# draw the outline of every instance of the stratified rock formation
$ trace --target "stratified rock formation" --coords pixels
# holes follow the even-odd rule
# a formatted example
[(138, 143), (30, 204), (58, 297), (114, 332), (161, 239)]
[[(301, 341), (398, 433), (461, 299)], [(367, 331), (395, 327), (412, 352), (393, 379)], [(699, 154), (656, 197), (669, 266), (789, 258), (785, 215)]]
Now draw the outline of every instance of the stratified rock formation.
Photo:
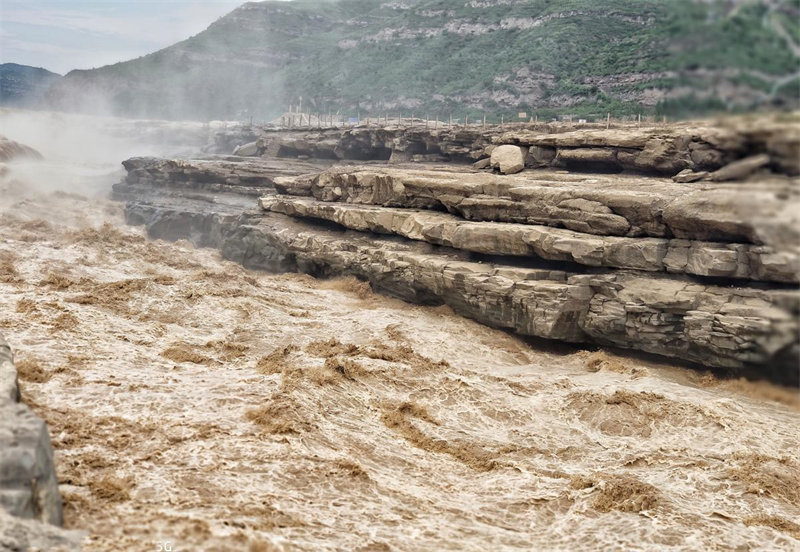
[[(227, 153), (236, 152), (240, 155), (256, 153), (264, 156), (285, 158), (292, 157), (346, 161), (386, 161), (394, 163), (413, 162), (443, 162), (447, 161), (472, 162), (488, 155), (486, 149), (503, 132), (498, 128), (483, 129), (479, 127), (445, 126), (441, 123), (432, 121), (427, 123), (418, 121), (415, 125), (391, 125), (347, 126), (339, 128), (329, 128), (259, 129), (255, 127), (237, 129), (231, 132), (219, 133), (208, 148), (209, 153)], [(556, 128), (560, 125), (541, 125), (542, 128)]]
[[(340, 128), (304, 128), (269, 130), (250, 127), (218, 133), (208, 149), (209, 153), (231, 153), (239, 145), (249, 155), (258, 154), (274, 157), (305, 157), (315, 159), (404, 162), (439, 162), (444, 161), (471, 162), (490, 157), (496, 148), (500, 149), (496, 155), (517, 150), (501, 146), (518, 146), (527, 168), (546, 167), (594, 172), (620, 172), (625, 170), (670, 176), (686, 171), (698, 180), (740, 180), (766, 166), (774, 172), (791, 175), (800, 175), (800, 126), (795, 116), (787, 116), (782, 119), (728, 119), (713, 123), (682, 123), (645, 127), (625, 125), (607, 129), (590, 124), (552, 123), (509, 127), (445, 126), (438, 122), (417, 122), (413, 125), (363, 126)], [(740, 165), (710, 176), (735, 161)], [(491, 164), (499, 168), (499, 160)]]
[(20, 402), (20, 394), (17, 375), (10, 347), (0, 335), (0, 550), (27, 550), (33, 547), (50, 550), (78, 550), (81, 536), (58, 529), (62, 522), (62, 505), (53, 460), (53, 453), (47, 428), (44, 422), (33, 413), (30, 408)]
[(189, 189), (213, 193), (226, 193), (257, 196), (274, 188), (274, 180), (279, 177), (320, 170), (330, 165), (330, 163), (294, 161), (263, 158), (218, 157), (190, 160), (138, 157), (125, 160), (122, 164), (128, 172), (126, 192), (135, 194), (139, 186), (145, 190), (151, 187), (176, 188), (184, 192)]
[(800, 174), (800, 161), (797, 154), (800, 149), (800, 129), (795, 119), (781, 120), (777, 119), (753, 121), (734, 119), (712, 124), (676, 124), (662, 127), (615, 129), (590, 129), (556, 133), (543, 133), (536, 130), (514, 130), (495, 138), (496, 143), (517, 145), (531, 148), (529, 164), (533, 166), (555, 166), (569, 169), (613, 171), (630, 170), (671, 175), (687, 169), (693, 171), (716, 171), (729, 164), (744, 157), (762, 153), (755, 164), (752, 159), (737, 171), (728, 169), (727, 174), (709, 178), (717, 181), (742, 179), (764, 166), (771, 165), (775, 171), (792, 175)]
[[(800, 190), (791, 154), (800, 144), (797, 133), (774, 121), (742, 126), (736, 122), (647, 129), (522, 130), (471, 135), (457, 156), (452, 155), (453, 134), (437, 135), (442, 129), (356, 129), (361, 150), (343, 149), (355, 130), (307, 134), (265, 133), (259, 140), (262, 159), (191, 162), (176, 173), (174, 161), (128, 161), (129, 179), (115, 188), (119, 198), (139, 194), (125, 209), (130, 222), (147, 224), (151, 236), (172, 239), (188, 237), (200, 244), (219, 247), (226, 257), (255, 268), (305, 272), (319, 276), (356, 275), (384, 293), (423, 304), (446, 304), (467, 317), (523, 335), (577, 343), (594, 343), (638, 350), (715, 367), (753, 369), (771, 377), (797, 384), (800, 259)], [(253, 163), (274, 163), (286, 155), (344, 159), (376, 158), (390, 162), (400, 155), (440, 155), (448, 149), (452, 165), (402, 164), (339, 165), (306, 174), (296, 166), (258, 182), (260, 210), (243, 211), (232, 201), (218, 202), (225, 191), (234, 194), (242, 182), (231, 176), (254, 170)], [(208, 188), (208, 173), (214, 173), (215, 205), (186, 191)], [(467, 163), (492, 156), (485, 170), (476, 170)], [(563, 168), (598, 172), (566, 172)]]

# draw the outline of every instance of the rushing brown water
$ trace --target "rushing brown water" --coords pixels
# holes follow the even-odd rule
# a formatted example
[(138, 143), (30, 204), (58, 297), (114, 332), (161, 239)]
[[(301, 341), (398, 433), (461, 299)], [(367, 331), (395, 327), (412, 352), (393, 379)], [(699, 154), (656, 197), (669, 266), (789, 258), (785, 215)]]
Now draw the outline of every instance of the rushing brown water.
[(68, 527), (87, 531), (86, 550), (156, 550), (159, 542), (169, 541), (173, 550), (477, 550), (550, 549), (796, 550), (800, 548), (800, 400), (794, 391), (763, 384), (727, 381), (669, 365), (625, 359), (605, 353), (540, 351), (517, 339), (436, 308), (415, 307), (372, 294), (365, 285), (351, 280), (321, 282), (304, 276), (255, 273), (221, 259), (216, 251), (146, 240), (141, 229), (122, 226), (120, 205), (63, 193), (12, 193), (7, 187), (0, 203), (0, 329), (16, 348), (24, 398), (50, 424)]

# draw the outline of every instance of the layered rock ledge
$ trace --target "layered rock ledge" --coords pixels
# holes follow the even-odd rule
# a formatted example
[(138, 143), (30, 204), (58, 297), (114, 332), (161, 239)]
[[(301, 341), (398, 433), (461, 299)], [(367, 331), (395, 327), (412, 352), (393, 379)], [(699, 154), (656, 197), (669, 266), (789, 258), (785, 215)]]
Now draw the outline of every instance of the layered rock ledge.
[(789, 239), (800, 238), (800, 188), (796, 180), (773, 175), (744, 186), (740, 183), (676, 183), (668, 179), (628, 175), (591, 175), (551, 171), (533, 171), (515, 175), (503, 175), (439, 167), (431, 169), (386, 167), (335, 167), (320, 174), (275, 178), (275, 187), (280, 194), (311, 197), (320, 201), (448, 211), (466, 220), (545, 225), (596, 235), (637, 237), (642, 236), (763, 244), (773, 232), (781, 233)]
[(593, 267), (605, 267), (676, 273), (788, 283), (797, 283), (800, 275), (800, 259), (795, 252), (775, 252), (768, 247), (745, 244), (676, 239), (599, 236), (550, 226), (466, 221), (456, 216), (438, 212), (354, 204), (333, 203), (286, 197), (269, 196), (259, 199), (262, 209), (295, 217), (329, 221), (350, 229), (381, 234), (389, 234), (486, 255), (531, 257), (557, 261), (566, 261)]
[(796, 115), (757, 118), (734, 118), (694, 124), (680, 123), (644, 126), (633, 124), (616, 125), (610, 129), (598, 124), (544, 123), (502, 126), (460, 125), (452, 126), (437, 122), (416, 121), (411, 125), (361, 125), (345, 128), (313, 128), (283, 129), (251, 127), (232, 133), (218, 133), (209, 151), (213, 153), (231, 153), (239, 146), (245, 154), (287, 158), (294, 157), (340, 160), (381, 160), (395, 163), (444, 161), (469, 163), (489, 157), (496, 146), (519, 145), (524, 149), (525, 167), (548, 166), (573, 170), (618, 172), (628, 170), (672, 176), (684, 170), (701, 173), (718, 170), (740, 159), (757, 154), (766, 155), (766, 164), (773, 172), (791, 175), (800, 174), (800, 129)]
[(318, 227), (277, 214), (246, 213), (240, 216), (206, 213), (201, 205), (173, 209), (168, 206), (129, 204), (126, 211), (130, 223), (146, 223), (151, 237), (174, 240), (203, 234), (207, 238), (202, 245), (220, 247), (225, 257), (253, 268), (274, 271), (300, 271), (318, 276), (353, 275), (370, 282), (375, 289), (405, 300), (426, 304), (447, 304), (459, 313), (492, 326), (508, 329), (523, 335), (579, 343), (599, 343), (645, 351), (719, 367), (736, 368), (755, 367), (774, 376), (790, 376), (799, 350), (797, 340), (800, 295), (793, 289), (743, 288), (698, 283), (690, 278), (628, 271), (572, 272), (559, 267), (517, 266), (475, 259), (462, 252), (421, 243)]
[(253, 128), (248, 135), (222, 134), (210, 149), (211, 153), (228, 153), (235, 151), (234, 147), (252, 146), (241, 150), (253, 155), (286, 158), (296, 157), (345, 161), (350, 160), (360, 161), (373, 160), (400, 162), (414, 161), (421, 162), (448, 161), (470, 163), (486, 155), (484, 150), (503, 132), (498, 126), (487, 129), (477, 127), (443, 127), (441, 123), (430, 122), (427, 127), (423, 123), (416, 126), (387, 126), (367, 125), (350, 128), (331, 128), (283, 129)]
[[(457, 164), (386, 164), (386, 151), (381, 154), (384, 164), (336, 165), (308, 172), (308, 160), (292, 161), (277, 171), (258, 167), (280, 166), (286, 143), (258, 149), (263, 157), (190, 161), (178, 166), (166, 161), (128, 162), (129, 178), (114, 189), (125, 200), (128, 222), (146, 225), (152, 238), (189, 239), (200, 245), (218, 247), (226, 257), (251, 267), (275, 271), (300, 271), (319, 276), (352, 275), (370, 282), (374, 289), (416, 303), (448, 305), (467, 317), (526, 336), (577, 343), (608, 345), (652, 353), (714, 367), (751, 370), (797, 386), (798, 322), (800, 307), (800, 183), (778, 160), (793, 139), (792, 133), (744, 131), (727, 126), (626, 131), (578, 130), (543, 135), (520, 132), (491, 135), (493, 144), (509, 140), (533, 148), (620, 148), (654, 156), (654, 139), (665, 146), (659, 159), (691, 159), (691, 152), (705, 152), (691, 169), (713, 169), (710, 158), (734, 175), (741, 158), (757, 143), (767, 150), (756, 171), (732, 181), (679, 181), (652, 174), (567, 172), (556, 163), (508, 176)], [(292, 149), (324, 157), (337, 148), (324, 131), (318, 139)], [(480, 157), (493, 148), (485, 140), (470, 136)], [(245, 192), (238, 188), (243, 182), (227, 176), (254, 172)], [(686, 168), (666, 161), (670, 171)], [(711, 154), (701, 143), (726, 154)], [(257, 191), (261, 210), (253, 210)]]
[[(660, 127), (617, 129), (613, 130), (589, 129), (559, 133), (541, 132), (536, 129), (524, 129), (507, 132), (492, 140), (497, 144), (512, 144), (529, 148), (530, 153), (529, 166), (553, 166), (573, 169), (596, 170), (631, 170), (664, 174), (671, 176), (687, 169), (694, 172), (716, 171), (737, 160), (759, 154), (766, 156), (766, 161), (754, 168), (770, 165), (773, 172), (794, 175), (800, 174), (800, 130), (796, 120), (783, 120), (779, 118), (741, 119), (734, 118), (711, 124), (676, 124)], [(717, 177), (722, 180), (734, 180), (739, 173)]]
[(126, 187), (117, 187), (120, 191), (134, 193), (137, 186), (148, 187), (179, 188), (184, 194), (187, 189), (213, 193), (229, 193), (247, 196), (257, 196), (264, 193), (264, 189), (273, 189), (275, 178), (318, 171), (330, 166), (330, 163), (320, 162), (281, 160), (266, 158), (245, 158), (230, 156), (211, 156), (206, 158), (188, 160), (182, 159), (163, 159), (151, 157), (137, 157), (122, 161), (127, 173), (125, 181)]

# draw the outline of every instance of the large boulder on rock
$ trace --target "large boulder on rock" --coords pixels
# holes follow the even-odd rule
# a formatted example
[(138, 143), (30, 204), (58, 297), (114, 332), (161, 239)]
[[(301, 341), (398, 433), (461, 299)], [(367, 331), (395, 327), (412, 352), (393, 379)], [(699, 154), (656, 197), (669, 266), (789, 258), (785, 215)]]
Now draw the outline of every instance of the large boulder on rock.
[(259, 151), (258, 142), (252, 142), (243, 145), (237, 146), (234, 150), (233, 154), (239, 156), (248, 157), (257, 156)]
[(522, 171), (525, 166), (525, 160), (528, 153), (527, 148), (511, 145), (502, 145), (495, 148), (491, 154), (491, 166), (497, 169), (503, 174), (514, 174)]

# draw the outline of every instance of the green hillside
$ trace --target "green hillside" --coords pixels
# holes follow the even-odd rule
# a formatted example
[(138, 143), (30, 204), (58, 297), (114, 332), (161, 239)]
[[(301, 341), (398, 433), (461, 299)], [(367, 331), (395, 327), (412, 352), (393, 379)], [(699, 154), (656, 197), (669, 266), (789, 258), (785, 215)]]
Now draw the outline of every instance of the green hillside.
[(31, 106), (41, 99), (46, 91), (61, 76), (45, 69), (11, 63), (2, 63), (0, 67), (0, 105), (6, 106), (23, 107)]
[(142, 58), (89, 71), (72, 71), (53, 89), (51, 100), (63, 106), (96, 106), (101, 95), (114, 112), (130, 115), (187, 118), (255, 117), (259, 121), (276, 115), (303, 97), (304, 110), (369, 115), (388, 113), (458, 115), (487, 113), (491, 119), (523, 110), (544, 117), (563, 115), (592, 118), (606, 115), (665, 114), (677, 118), (716, 111), (797, 106), (800, 83), (800, 0), (747, 1), (737, 0), (401, 0), (397, 1), (343, 0), (336, 2), (299, 1), (247, 3), (211, 25), (206, 31), (168, 48)]

